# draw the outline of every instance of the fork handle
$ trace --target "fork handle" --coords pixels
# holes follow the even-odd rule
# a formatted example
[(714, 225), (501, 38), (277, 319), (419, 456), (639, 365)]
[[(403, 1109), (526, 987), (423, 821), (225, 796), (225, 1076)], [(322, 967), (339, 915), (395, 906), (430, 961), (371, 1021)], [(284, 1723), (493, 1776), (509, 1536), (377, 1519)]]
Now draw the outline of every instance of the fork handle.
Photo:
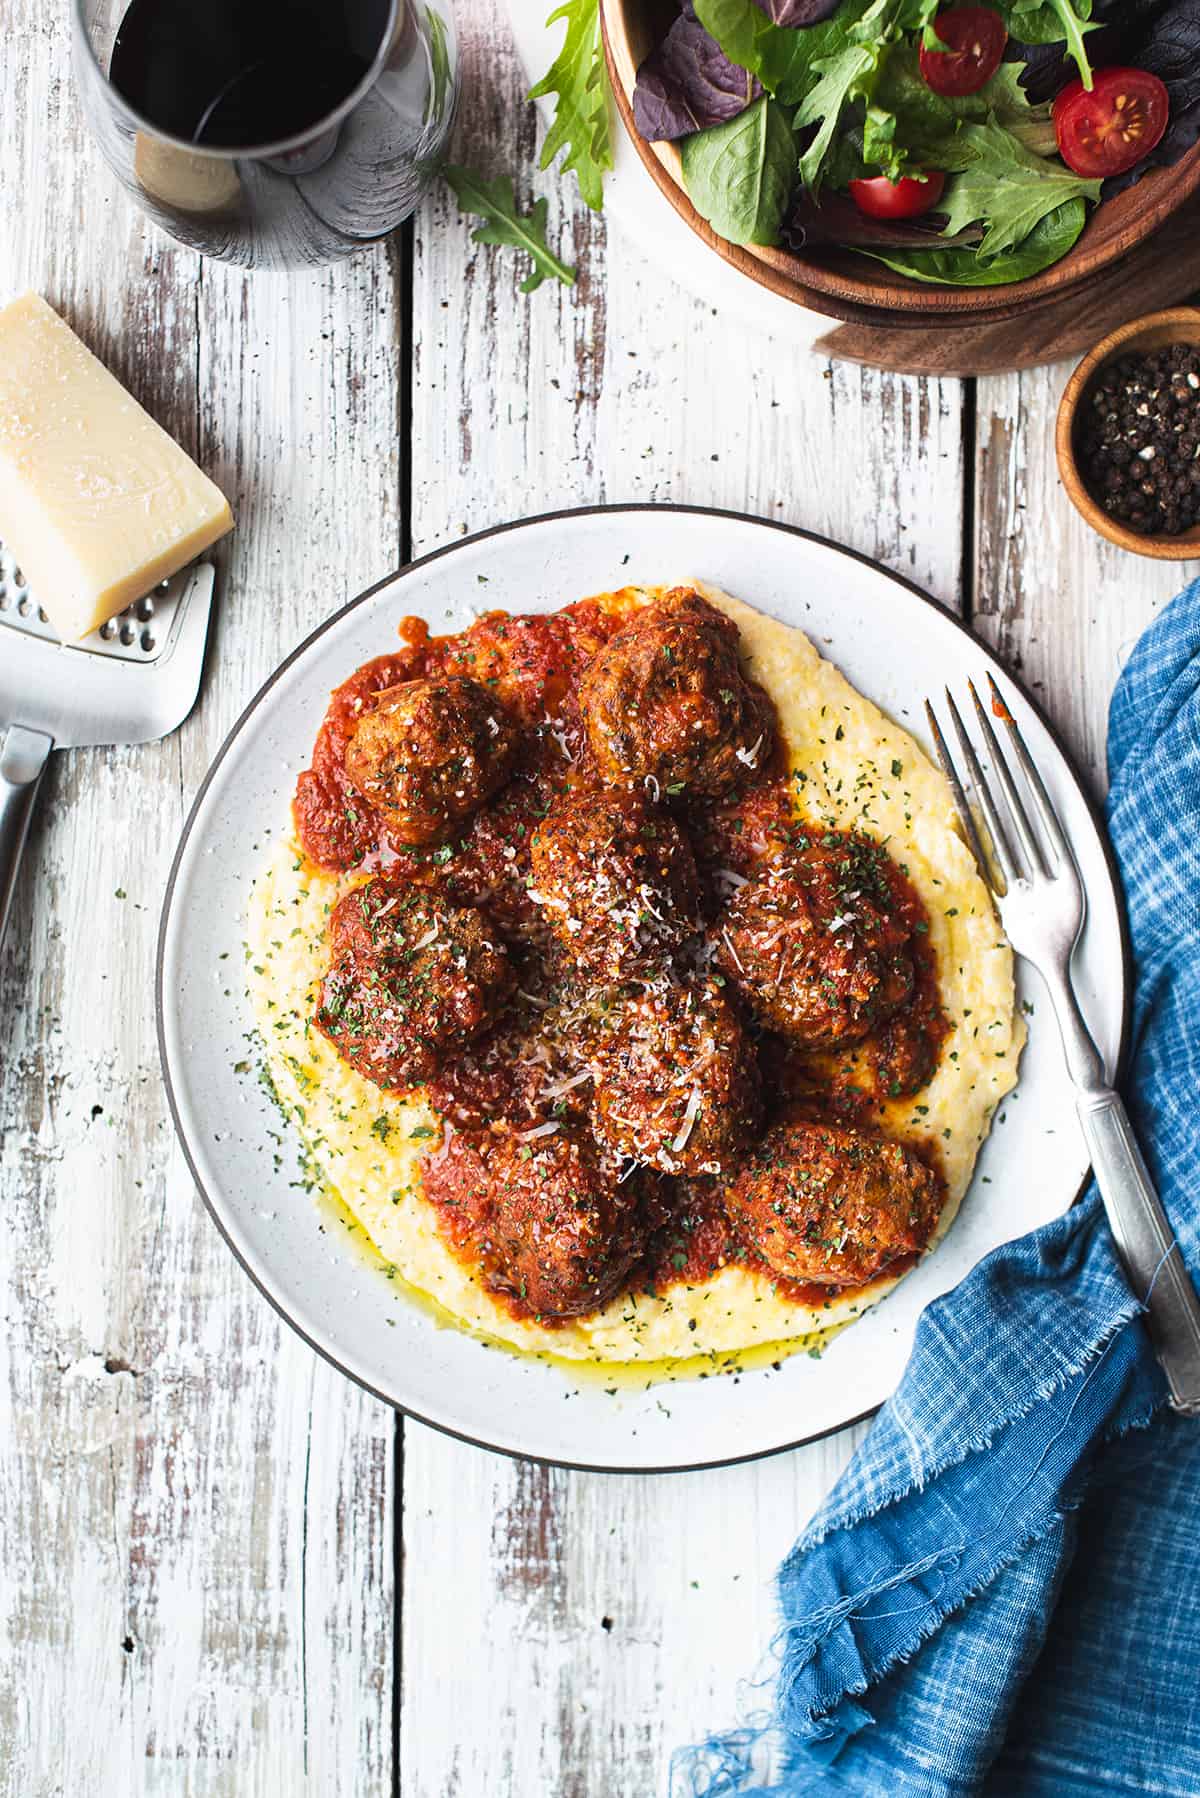
[(1149, 1332), (1169, 1386), (1173, 1409), (1188, 1416), (1200, 1416), (1200, 1303), (1165, 1212), (1155, 1190), (1123, 1102), (1116, 1092), (1104, 1088), (1078, 1094), (1077, 1108), (1110, 1227), (1136, 1296), (1145, 1304)]
[(12, 723), (0, 741), (0, 943), (2, 947), (9, 910), (15, 890), (18, 868), (40, 782), (53, 744), (49, 735)]

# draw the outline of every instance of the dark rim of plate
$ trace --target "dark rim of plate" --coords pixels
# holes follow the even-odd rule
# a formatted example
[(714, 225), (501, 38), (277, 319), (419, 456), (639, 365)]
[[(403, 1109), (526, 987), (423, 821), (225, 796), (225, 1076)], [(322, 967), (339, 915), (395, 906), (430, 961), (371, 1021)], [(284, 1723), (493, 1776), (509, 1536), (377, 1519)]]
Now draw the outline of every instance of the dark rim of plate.
[[(880, 1407), (874, 1405), (823, 1430), (804, 1434), (773, 1448), (657, 1467), (586, 1463), (533, 1455), (458, 1430), (416, 1411), (347, 1368), (332, 1350), (311, 1336), (251, 1267), (229, 1234), (217, 1205), (201, 1181), (181, 1119), (167, 1054), (163, 983), (166, 937), (181, 861), (205, 797), (218, 770), (259, 705), (286, 671), (339, 620), (402, 578), (462, 549), (531, 526), (604, 515), (615, 518), (662, 513), (707, 517), (769, 530), (821, 545), (884, 575), (934, 610), (1000, 666), (992, 650), (968, 626), (915, 583), (885, 567), (879, 560), (848, 548), (817, 532), (727, 509), (679, 504), (635, 503), (564, 508), (489, 527), (427, 553), (383, 578), (336, 610), (293, 649), (256, 692), (225, 737), (194, 798), (172, 862), (159, 923), (155, 976), (156, 1029), (161, 1066), (175, 1133), (193, 1181), (216, 1228), (249, 1279), (277, 1313), (315, 1352), (350, 1380), (399, 1413), (466, 1443), (517, 1460), (582, 1472), (648, 1475), (694, 1472), (757, 1461), (820, 1441), (870, 1418)], [(1081, 779), (1059, 731), (1019, 680), (1001, 667), (1001, 672), (1039, 719), (1061, 755), (1088, 809), (1103, 849), (1117, 909), (1121, 942), (1123, 1005), (1116, 1081), (1123, 1073), (1129, 1049), (1132, 996), (1132, 959), (1128, 926), (1119, 873), (1103, 819)], [(1089, 1168), (1071, 1202), (1076, 1204), (1091, 1179)]]

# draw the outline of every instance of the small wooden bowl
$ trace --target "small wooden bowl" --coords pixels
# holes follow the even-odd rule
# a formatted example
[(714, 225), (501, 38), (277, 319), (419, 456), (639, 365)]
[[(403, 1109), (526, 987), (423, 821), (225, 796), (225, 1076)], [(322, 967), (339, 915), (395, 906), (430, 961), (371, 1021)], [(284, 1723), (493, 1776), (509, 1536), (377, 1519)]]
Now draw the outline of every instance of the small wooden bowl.
[(1056, 452), (1061, 479), (1067, 494), (1082, 517), (1107, 540), (1135, 554), (1163, 560), (1182, 560), (1200, 557), (1200, 524), (1176, 536), (1147, 536), (1111, 518), (1085, 487), (1076, 458), (1076, 429), (1081, 410), (1101, 369), (1118, 355), (1154, 351), (1179, 342), (1200, 348), (1200, 308), (1179, 306), (1130, 321), (1104, 337), (1082, 361), (1069, 380), (1061, 400), (1056, 423)]
[(931, 285), (908, 278), (852, 250), (824, 246), (802, 255), (771, 247), (736, 246), (717, 236), (691, 205), (683, 185), (681, 156), (675, 143), (647, 143), (636, 130), (631, 111), (637, 68), (664, 35), (676, 10), (670, 0), (601, 0), (601, 19), (607, 65), (618, 114), (647, 171), (691, 229), (728, 262), (781, 297), (847, 322), (919, 328), (936, 322), (1002, 323), (1083, 287), (1145, 239), (1200, 187), (1200, 144), (1193, 146), (1174, 167), (1150, 169), (1134, 187), (1094, 208), (1079, 240), (1060, 261), (1030, 279), (994, 287), (973, 288)]

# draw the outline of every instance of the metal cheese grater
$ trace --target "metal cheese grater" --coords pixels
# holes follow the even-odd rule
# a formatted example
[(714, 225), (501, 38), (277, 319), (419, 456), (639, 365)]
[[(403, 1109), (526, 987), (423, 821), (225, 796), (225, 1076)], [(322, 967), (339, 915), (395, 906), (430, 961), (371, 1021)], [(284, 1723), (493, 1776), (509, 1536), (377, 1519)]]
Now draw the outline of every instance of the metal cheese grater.
[(214, 582), (213, 565), (204, 561), (180, 572), (79, 643), (61, 643), (12, 557), (0, 540), (0, 939), (2, 943), (20, 858), (38, 789), (51, 749), (141, 743), (164, 737), (183, 722), (196, 700), (202, 670)]

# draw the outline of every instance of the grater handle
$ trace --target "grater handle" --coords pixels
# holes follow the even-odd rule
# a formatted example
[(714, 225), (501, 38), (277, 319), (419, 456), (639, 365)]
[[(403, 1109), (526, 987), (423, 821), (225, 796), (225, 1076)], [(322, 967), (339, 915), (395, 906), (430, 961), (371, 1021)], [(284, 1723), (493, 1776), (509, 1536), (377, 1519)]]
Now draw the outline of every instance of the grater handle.
[(3, 942), (9, 912), (16, 885), (18, 869), (37, 793), (53, 742), (45, 733), (12, 723), (8, 728), (0, 745), (0, 947)]

